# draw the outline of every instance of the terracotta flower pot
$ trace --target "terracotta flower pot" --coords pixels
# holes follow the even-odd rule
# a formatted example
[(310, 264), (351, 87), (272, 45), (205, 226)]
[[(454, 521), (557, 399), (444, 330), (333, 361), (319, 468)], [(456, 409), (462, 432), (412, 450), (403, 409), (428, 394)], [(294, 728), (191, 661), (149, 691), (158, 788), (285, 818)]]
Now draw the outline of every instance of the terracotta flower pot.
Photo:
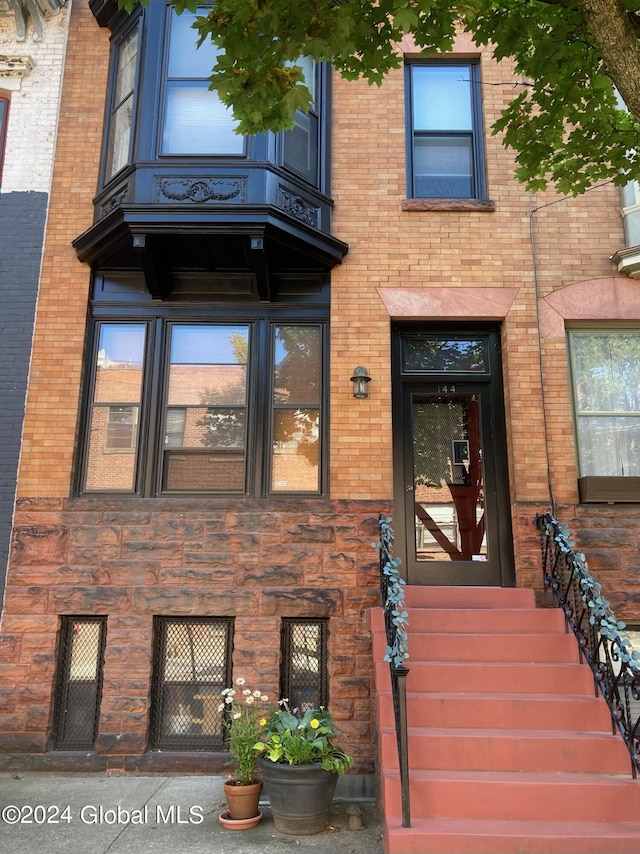
[(234, 780), (224, 783), (224, 790), (229, 810), (229, 817), (233, 820), (250, 819), (259, 815), (259, 810), (258, 806), (260, 796), (263, 786), (262, 780), (254, 780), (248, 784), (242, 784)]

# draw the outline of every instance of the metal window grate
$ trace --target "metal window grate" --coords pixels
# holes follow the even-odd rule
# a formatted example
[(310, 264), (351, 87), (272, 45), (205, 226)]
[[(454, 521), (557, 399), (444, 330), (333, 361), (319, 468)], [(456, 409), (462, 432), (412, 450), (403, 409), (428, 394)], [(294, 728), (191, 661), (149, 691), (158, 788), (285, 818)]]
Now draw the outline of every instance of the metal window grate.
[(106, 617), (65, 617), (61, 617), (61, 627), (53, 721), (52, 744), (54, 750), (82, 750), (93, 749), (96, 737), (102, 686), (104, 651), (106, 636)]
[(288, 699), (290, 708), (304, 711), (328, 705), (328, 676), (327, 672), (328, 620), (300, 620), (287, 618), (282, 621), (281, 646), (281, 697)]
[(150, 748), (189, 751), (223, 750), (225, 734), (222, 714), (219, 710), (222, 689), (231, 685), (231, 661), (233, 630), (233, 618), (167, 618), (157, 617), (155, 621), (153, 677), (151, 703)]

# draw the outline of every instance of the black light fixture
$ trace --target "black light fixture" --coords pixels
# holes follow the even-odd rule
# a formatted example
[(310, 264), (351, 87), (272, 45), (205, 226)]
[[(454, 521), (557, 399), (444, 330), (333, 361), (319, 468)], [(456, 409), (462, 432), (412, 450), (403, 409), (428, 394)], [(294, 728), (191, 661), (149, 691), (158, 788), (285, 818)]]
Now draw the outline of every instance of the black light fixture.
[(364, 399), (368, 398), (368, 384), (371, 380), (371, 379), (366, 368), (362, 366), (357, 366), (354, 370), (353, 376), (351, 378), (353, 385), (353, 397), (359, 399)]

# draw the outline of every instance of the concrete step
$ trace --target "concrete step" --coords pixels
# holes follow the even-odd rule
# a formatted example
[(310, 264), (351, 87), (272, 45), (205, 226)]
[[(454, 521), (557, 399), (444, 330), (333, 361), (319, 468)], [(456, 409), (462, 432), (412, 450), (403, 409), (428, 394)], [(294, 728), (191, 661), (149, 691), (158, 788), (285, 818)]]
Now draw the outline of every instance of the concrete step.
[[(451, 727), (455, 729), (498, 728), (508, 729), (588, 731), (593, 732), (611, 733), (611, 717), (606, 705), (600, 697), (590, 696), (550, 694), (519, 694), (505, 693), (498, 695), (482, 693), (448, 693), (434, 694), (407, 692), (407, 714), (409, 726)], [(378, 692), (378, 704), (379, 726), (384, 727), (394, 727), (393, 706), (391, 692)]]
[(407, 585), (404, 590), (406, 604), (410, 607), (456, 609), (464, 608), (471, 609), (476, 608), (501, 610), (506, 608), (535, 609), (535, 598), (533, 590), (526, 588), (466, 587), (438, 587)]
[[(631, 762), (627, 748), (618, 734), (606, 733), (573, 732), (553, 730), (456, 729), (449, 727), (408, 727), (410, 770), (531, 771), (614, 774), (622, 775), (631, 773)], [(382, 765), (386, 768), (398, 768), (397, 740), (394, 727), (380, 728), (379, 746)]]
[[(640, 788), (630, 775), (581, 774), (576, 773), (436, 770), (415, 770), (411, 772), (410, 791), (412, 816), (425, 818), (563, 821), (593, 821), (595, 817), (604, 822), (640, 822)], [(397, 817), (401, 816), (401, 800), (398, 771), (384, 770), (382, 777), (383, 798), (385, 815)]]
[(388, 821), (386, 829), (386, 850), (395, 854), (640, 854), (640, 823), (617, 821), (612, 822), (530, 821), (508, 821), (477, 819), (443, 819), (413, 818), (411, 828), (402, 828), (400, 819), (393, 818)]
[[(565, 633), (564, 615), (559, 608), (540, 609), (528, 608), (513, 608), (503, 609), (498, 612), (490, 608), (465, 608), (457, 609), (437, 608), (431, 609), (425, 608), (407, 607), (409, 630), (411, 634), (427, 632), (440, 633), (444, 632), (478, 634), (485, 633), (495, 634), (514, 633), (551, 632), (557, 634)], [(371, 632), (384, 632), (384, 620), (382, 608), (369, 611)]]
[[(593, 693), (593, 680), (591, 672), (586, 664), (554, 663), (451, 662), (419, 662), (407, 660), (410, 671), (407, 677), (407, 692), (423, 691), (427, 693), (474, 693), (507, 694), (550, 693), (579, 695)], [(390, 685), (389, 668), (387, 662), (376, 662), (376, 684), (379, 690), (388, 690)]]
[[(406, 663), (410, 668), (413, 661), (526, 662), (554, 662), (579, 663), (578, 647), (574, 636), (563, 633), (552, 634), (532, 633), (527, 634), (519, 633), (468, 634), (452, 633), (422, 633), (411, 629), (410, 658)], [(374, 658), (379, 659), (384, 657), (387, 644), (386, 637), (380, 633), (373, 636)]]

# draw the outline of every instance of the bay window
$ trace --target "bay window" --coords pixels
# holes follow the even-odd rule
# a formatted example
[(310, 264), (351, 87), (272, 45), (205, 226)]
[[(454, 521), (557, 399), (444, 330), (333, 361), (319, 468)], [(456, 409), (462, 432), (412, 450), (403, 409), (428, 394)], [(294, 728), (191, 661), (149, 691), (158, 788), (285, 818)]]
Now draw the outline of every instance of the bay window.
[(100, 320), (96, 329), (81, 492), (129, 492), (141, 494), (200, 492), (260, 495), (279, 493), (321, 494), (323, 490), (325, 372), (323, 368), (326, 330), (322, 320), (279, 320), (266, 316), (233, 321), (148, 318), (146, 323)]

